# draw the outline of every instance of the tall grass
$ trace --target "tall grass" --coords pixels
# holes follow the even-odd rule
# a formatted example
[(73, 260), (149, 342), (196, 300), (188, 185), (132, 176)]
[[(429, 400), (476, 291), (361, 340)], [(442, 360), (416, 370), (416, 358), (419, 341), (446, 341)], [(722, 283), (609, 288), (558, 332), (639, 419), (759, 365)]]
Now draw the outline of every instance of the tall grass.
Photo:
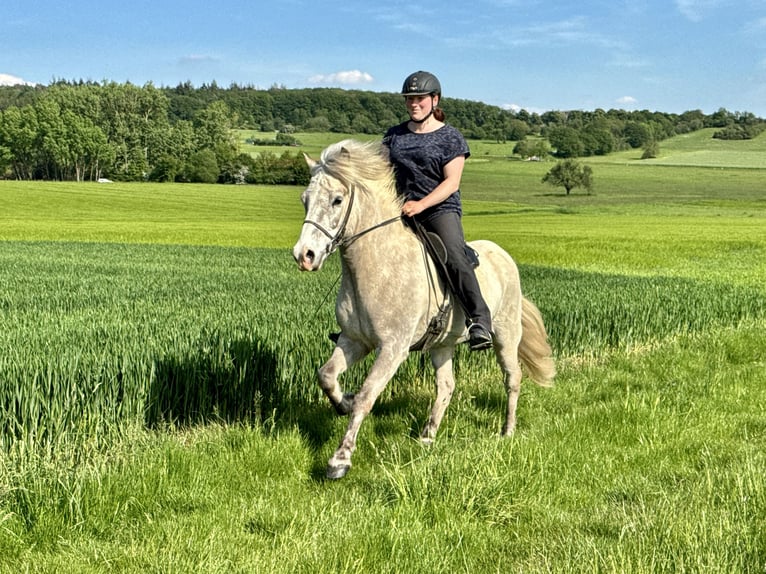
[(614, 354), (599, 362), (563, 368), (555, 392), (525, 386), (521, 405), (521, 425), (514, 440), (498, 440), (486, 422), (498, 418), (503, 393), (464, 376), (439, 441), (429, 450), (407, 439), (411, 404), (424, 411), (428, 400), (416, 389), (383, 401), (362, 431), (354, 471), (341, 484), (329, 484), (315, 478), (345, 420), (332, 418), (326, 407), (302, 413), (294, 426), (209, 425), (153, 434), (130, 429), (100, 456), (77, 460), (61, 457), (12, 478), (18, 491), (13, 508), (5, 495), (0, 532), (0, 571), (247, 572), (433, 572), (523, 571), (528, 572), (760, 572), (766, 564), (766, 490), (763, 483), (765, 430), (761, 406), (766, 398), (761, 323), (677, 337), (657, 349), (629, 356)]
[[(208, 419), (258, 421), (275, 413), (284, 417), (319, 398), (314, 371), (332, 347), (326, 335), (334, 329), (333, 306), (337, 260), (320, 275), (302, 275), (295, 270), (287, 251), (238, 248), (16, 242), (3, 244), (1, 258), (6, 270), (0, 294), (0, 344), (11, 351), (0, 356), (0, 422), (0, 446), (7, 450), (19, 442), (54, 445), (75, 435), (100, 434), (123, 422), (152, 424), (201, 422)], [(766, 315), (762, 289), (663, 277), (612, 276), (522, 265), (523, 289), (542, 309), (557, 356), (597, 355), (617, 349), (628, 350), (684, 333), (699, 332), (716, 325), (733, 326)], [(492, 371), (491, 360), (461, 354), (459, 368), (477, 374)], [(406, 382), (420, 374), (420, 361), (413, 357), (396, 378)], [(366, 366), (352, 372), (349, 385), (358, 385)]]

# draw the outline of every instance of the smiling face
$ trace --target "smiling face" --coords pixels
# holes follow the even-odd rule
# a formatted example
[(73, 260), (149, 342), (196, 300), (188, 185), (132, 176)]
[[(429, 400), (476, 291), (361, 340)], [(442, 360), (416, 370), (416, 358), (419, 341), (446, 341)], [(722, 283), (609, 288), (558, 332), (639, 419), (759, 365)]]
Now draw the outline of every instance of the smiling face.
[(427, 117), (438, 104), (438, 95), (425, 94), (427, 95), (409, 95), (405, 97), (405, 104), (411, 119), (415, 121), (421, 121)]

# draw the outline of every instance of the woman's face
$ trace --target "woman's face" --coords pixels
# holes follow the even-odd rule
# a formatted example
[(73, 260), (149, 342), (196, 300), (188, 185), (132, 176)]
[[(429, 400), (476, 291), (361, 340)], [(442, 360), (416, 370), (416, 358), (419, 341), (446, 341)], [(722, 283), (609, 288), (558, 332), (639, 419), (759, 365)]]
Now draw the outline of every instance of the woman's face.
[(430, 114), (434, 106), (437, 105), (438, 99), (437, 101), (438, 96), (426, 95), (413, 95), (405, 97), (405, 103), (408, 112), (412, 120), (422, 120)]

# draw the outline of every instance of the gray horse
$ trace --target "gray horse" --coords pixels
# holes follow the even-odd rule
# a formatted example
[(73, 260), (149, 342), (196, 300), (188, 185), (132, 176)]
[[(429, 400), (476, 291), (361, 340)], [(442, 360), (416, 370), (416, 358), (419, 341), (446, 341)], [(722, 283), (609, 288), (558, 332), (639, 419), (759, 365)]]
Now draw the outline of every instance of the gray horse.
[[(329, 255), (339, 247), (342, 265), (342, 278), (336, 302), (336, 319), (342, 329), (331, 357), (318, 371), (320, 386), (339, 414), (350, 415), (347, 431), (327, 467), (327, 478), (341, 478), (348, 472), (362, 422), (393, 375), (412, 349), (423, 345), (424, 338), (444, 299), (443, 289), (418, 237), (400, 220), (401, 199), (396, 192), (392, 167), (380, 145), (347, 140), (326, 147), (317, 163), (306, 156), (312, 179), (301, 197), (307, 215), (293, 253), (300, 270), (318, 271)], [(507, 408), (502, 434), (509, 435), (514, 431), (523, 364), (531, 378), (541, 386), (550, 386), (556, 371), (541, 316), (535, 305), (522, 296), (518, 271), (510, 255), (491, 241), (477, 241), (470, 244), (479, 254), (480, 266), (476, 269), (482, 292), (492, 312), (495, 356), (504, 374)], [(420, 438), (425, 443), (433, 442), (456, 385), (451, 367), (455, 346), (467, 340), (466, 320), (459, 306), (453, 306), (442, 319), (446, 326), (427, 342), (436, 377), (436, 398)], [(377, 357), (357, 394), (344, 394), (338, 382), (339, 375), (374, 350)]]

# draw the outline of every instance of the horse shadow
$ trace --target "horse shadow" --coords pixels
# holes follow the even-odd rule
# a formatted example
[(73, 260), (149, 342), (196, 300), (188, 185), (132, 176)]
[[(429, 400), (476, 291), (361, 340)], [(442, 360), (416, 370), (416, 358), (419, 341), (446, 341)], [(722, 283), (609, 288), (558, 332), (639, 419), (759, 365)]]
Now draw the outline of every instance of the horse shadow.
[[(311, 390), (300, 395), (286, 388), (280, 377), (280, 357), (283, 351), (257, 338), (228, 339), (222, 335), (214, 334), (202, 339), (182, 354), (166, 356), (154, 363), (144, 416), (145, 425), (152, 429), (168, 424), (181, 427), (214, 422), (251, 425), (255, 427), (278, 429), (297, 429), (315, 459), (310, 472), (313, 481), (325, 481), (326, 455), (343, 434), (348, 421), (347, 417), (338, 416), (327, 399), (319, 392), (316, 378), (302, 382), (301, 386)], [(374, 434), (381, 438), (403, 434), (417, 439), (426, 420), (430, 406), (428, 397), (401, 391), (387, 391), (375, 405), (370, 420)]]
[(149, 428), (168, 423), (181, 426), (211, 422), (262, 424), (266, 422), (275, 410), (281, 409), (285, 400), (279, 391), (277, 374), (279, 366), (277, 352), (258, 339), (225, 340), (222, 336), (210, 336), (182, 355), (170, 355), (155, 361), (144, 415), (145, 423)]
[[(263, 428), (280, 429), (297, 429), (316, 458), (312, 474), (313, 479), (323, 479), (324, 465), (319, 462), (319, 454), (329, 442), (340, 436), (338, 425), (341, 418), (337, 416), (328, 401), (316, 398), (316, 391), (302, 397), (285, 388), (280, 378), (280, 356), (284, 352), (260, 339), (227, 339), (224, 335), (213, 334), (202, 339), (181, 354), (172, 354), (154, 360), (144, 412), (144, 423), (147, 428), (159, 428), (168, 424), (180, 427), (211, 423), (242, 424)], [(304, 383), (315, 391), (316, 379)]]

